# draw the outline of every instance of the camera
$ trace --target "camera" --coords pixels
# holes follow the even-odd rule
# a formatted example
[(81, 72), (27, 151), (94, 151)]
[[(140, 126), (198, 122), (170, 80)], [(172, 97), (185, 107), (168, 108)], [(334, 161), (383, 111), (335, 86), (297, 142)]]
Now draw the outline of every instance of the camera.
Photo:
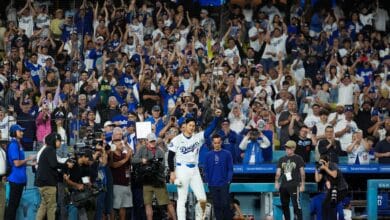
[(70, 196), (70, 203), (78, 207), (82, 207), (83, 206), (89, 201), (95, 197), (101, 192), (105, 190), (104, 188), (95, 184), (92, 184), (92, 185), (86, 188), (85, 190), (81, 191), (73, 191)]
[(320, 167), (324, 165), (322, 162), (316, 162), (315, 165), (317, 170), (320, 170)]
[(251, 132), (250, 130), (250, 135), (253, 136), (258, 136), (259, 135), (259, 131), (257, 130), (252, 130)]
[(151, 184), (157, 187), (158, 187), (162, 186), (165, 182), (165, 175), (163, 169), (164, 169), (163, 158), (153, 158), (149, 160), (148, 160), (146, 164), (138, 164), (133, 167), (135, 169), (133, 169), (135, 177), (135, 181), (141, 184), (145, 184), (146, 183)]

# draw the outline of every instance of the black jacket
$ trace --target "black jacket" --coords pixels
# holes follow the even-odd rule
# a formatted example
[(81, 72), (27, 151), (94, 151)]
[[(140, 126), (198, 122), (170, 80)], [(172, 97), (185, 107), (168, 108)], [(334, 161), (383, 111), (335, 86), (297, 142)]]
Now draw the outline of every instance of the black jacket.
[(44, 150), (42, 152), (39, 158), (38, 164), (38, 168), (36, 176), (36, 186), (40, 187), (47, 186), (56, 186), (58, 181), (58, 176), (57, 169), (58, 165), (57, 161), (56, 150), (54, 146), (46, 146)]

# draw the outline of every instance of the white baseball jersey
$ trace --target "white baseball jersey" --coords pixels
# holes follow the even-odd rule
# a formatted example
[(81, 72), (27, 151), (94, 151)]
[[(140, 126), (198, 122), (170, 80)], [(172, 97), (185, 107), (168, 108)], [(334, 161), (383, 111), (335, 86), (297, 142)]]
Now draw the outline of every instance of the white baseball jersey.
[(204, 131), (203, 131), (193, 135), (189, 138), (183, 135), (183, 133), (179, 135), (172, 139), (168, 147), (169, 151), (175, 152), (176, 160), (177, 163), (189, 163), (198, 164), (199, 151), (205, 140), (204, 139)]

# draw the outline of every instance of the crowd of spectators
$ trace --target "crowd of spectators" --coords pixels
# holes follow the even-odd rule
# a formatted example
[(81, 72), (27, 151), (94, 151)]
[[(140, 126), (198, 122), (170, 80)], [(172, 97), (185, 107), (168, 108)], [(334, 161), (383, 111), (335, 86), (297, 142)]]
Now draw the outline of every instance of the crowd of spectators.
[[(296, 153), (309, 163), (311, 152), (330, 155), (331, 161), (338, 162), (338, 156), (348, 156), (349, 163), (368, 163), (376, 157), (382, 162), (390, 161), (390, 119), (389, 30), (389, 16), (381, 1), (351, 1), (355, 7), (344, 4), (325, 5), (320, 2), (302, 5), (300, 1), (294, 1), (288, 5), (267, 1), (260, 5), (240, 5), (226, 4), (218, 14), (199, 7), (188, 8), (172, 1), (91, 1), (84, 0), (75, 8), (62, 9), (42, 4), (38, 1), (26, 0), (25, 5), (19, 8), (11, 3), (6, 9), (6, 20), (1, 20), (0, 35), (0, 47), (2, 59), (0, 67), (0, 128), (2, 140), (7, 140), (9, 127), (16, 122), (26, 129), (22, 141), (25, 150), (39, 149), (45, 136), (55, 130), (61, 135), (63, 147), (58, 151), (65, 155), (69, 147), (83, 140), (89, 132), (96, 134), (103, 131), (104, 138), (110, 141), (107, 126), (121, 127), (123, 136), (134, 150), (141, 142), (134, 133), (136, 122), (150, 121), (160, 144), (164, 145), (180, 132), (183, 121), (189, 117), (194, 117), (199, 128), (204, 128), (212, 120), (215, 109), (222, 109), (224, 117), (217, 132), (222, 138), (222, 147), (230, 151), (235, 164), (256, 164), (272, 161), (272, 151), (280, 149), (292, 138), (297, 144)], [(210, 139), (201, 150), (201, 163), (203, 153), (209, 151), (211, 144)], [(379, 142), (378, 152), (374, 154), (374, 147)]]

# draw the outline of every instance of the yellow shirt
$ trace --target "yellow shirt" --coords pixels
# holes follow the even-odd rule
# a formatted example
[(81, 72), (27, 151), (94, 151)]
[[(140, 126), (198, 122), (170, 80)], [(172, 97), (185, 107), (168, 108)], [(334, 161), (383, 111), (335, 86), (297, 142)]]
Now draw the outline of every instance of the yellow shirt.
[(52, 20), (50, 26), (50, 30), (51, 30), (53, 34), (58, 36), (62, 35), (62, 32), (60, 28), (64, 21), (64, 19), (57, 19), (57, 18)]

